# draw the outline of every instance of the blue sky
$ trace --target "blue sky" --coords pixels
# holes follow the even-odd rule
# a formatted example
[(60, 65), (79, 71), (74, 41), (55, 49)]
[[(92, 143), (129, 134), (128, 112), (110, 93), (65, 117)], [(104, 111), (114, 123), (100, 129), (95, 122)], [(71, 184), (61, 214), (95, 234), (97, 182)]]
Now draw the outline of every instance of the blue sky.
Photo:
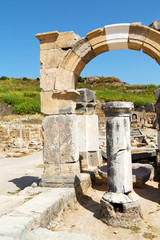
[[(17, 77), (26, 76), (32, 78), (37, 78), (40, 74), (40, 58), (39, 41), (35, 38), (35, 34), (45, 32), (58, 30), (59, 32), (68, 31), (73, 31), (83, 37), (89, 32), (97, 28), (103, 27), (106, 25), (117, 23), (123, 23), (142, 22), (142, 24), (147, 26), (156, 20), (160, 20), (160, 0), (136, 0), (132, 1), (124, 0), (116, 0), (112, 1), (104, 0), (95, 1), (87, 0), (76, 1), (70, 0), (61, 0), (57, 1), (51, 0), (1, 0), (0, 5), (0, 76)], [(123, 81), (133, 84), (148, 84), (153, 83), (159, 85), (160, 83), (160, 67), (153, 59), (141, 52), (129, 50), (118, 50), (105, 53), (98, 56), (88, 63), (81, 74), (82, 77), (89, 76), (114, 76), (119, 78)]]

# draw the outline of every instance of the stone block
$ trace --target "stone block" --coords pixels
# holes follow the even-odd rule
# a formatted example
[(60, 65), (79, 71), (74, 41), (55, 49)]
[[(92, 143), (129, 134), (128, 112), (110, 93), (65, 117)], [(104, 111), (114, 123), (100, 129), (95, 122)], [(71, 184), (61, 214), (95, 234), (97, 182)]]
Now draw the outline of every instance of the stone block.
[(87, 120), (88, 116), (86, 115), (77, 115), (78, 130), (78, 134), (79, 150), (81, 152), (86, 152), (88, 151), (87, 146)]
[(43, 132), (44, 150), (43, 154), (44, 158), (44, 163), (49, 163), (60, 164), (77, 162), (79, 158), (78, 146), (77, 127), (77, 119), (75, 115), (51, 115), (53, 116), (48, 116), (44, 118), (43, 123)]
[(129, 28), (130, 24), (126, 23), (124, 24), (114, 24), (105, 26), (106, 36), (108, 47), (110, 52), (112, 50), (124, 49), (128, 49), (128, 44)]
[(89, 41), (96, 55), (99, 55), (100, 54), (108, 51), (108, 47), (106, 37), (106, 33), (105, 28), (99, 28), (97, 29), (92, 31), (87, 34), (86, 33), (87, 38)]
[(71, 50), (69, 51), (68, 52), (61, 65), (60, 66), (60, 67), (75, 73), (78, 77), (79, 76), (86, 64), (86, 63), (82, 61), (82, 59), (78, 56)]
[(99, 150), (95, 151), (91, 151), (93, 152), (89, 151), (88, 154), (88, 166), (91, 167), (97, 167), (102, 165), (102, 157)]
[(65, 51), (61, 49), (47, 49), (49, 50), (44, 50), (40, 51), (40, 58), (41, 68), (43, 69), (58, 68), (60, 66), (68, 52), (69, 51)]
[(160, 39), (160, 32), (157, 31), (153, 29), (150, 29), (148, 32), (143, 45), (143, 52), (152, 57), (152, 58), (157, 60), (158, 62), (160, 58), (160, 43), (159, 45)]
[[(100, 216), (102, 221), (108, 225), (116, 227), (130, 227), (138, 225), (141, 220), (142, 217), (140, 205), (139, 201), (136, 201), (124, 203), (114, 203), (110, 202), (103, 197), (106, 195), (104, 195), (101, 200), (101, 205)], [(120, 199), (118, 198), (117, 198), (118, 200)]]
[(55, 43), (59, 34), (57, 31), (54, 31), (50, 32), (37, 34), (35, 35), (36, 37), (40, 42), (40, 51), (43, 50), (47, 50), (56, 48), (56, 47)]
[(41, 110), (42, 114), (48, 115), (55, 114), (68, 114), (73, 113), (75, 112), (76, 104), (76, 99), (79, 95), (77, 91), (73, 90), (69, 91), (69, 90), (67, 91), (63, 91), (45, 92), (41, 92)]
[(72, 31), (67, 31), (69, 32), (63, 32), (59, 33), (59, 34), (56, 40), (56, 46), (59, 48), (65, 49), (72, 48), (75, 43), (80, 39), (80, 36), (76, 34)]
[(42, 91), (49, 91), (53, 90), (51, 91), (55, 90), (55, 85), (56, 77), (57, 69), (55, 68), (51, 68), (49, 69), (41, 69), (40, 72), (40, 87)]
[(95, 103), (96, 101), (96, 92), (90, 90), (85, 88), (81, 88), (83, 89), (76, 89), (80, 94), (80, 95), (77, 99), (77, 103), (81, 102), (88, 103), (93, 103), (91, 102)]
[(92, 151), (98, 151), (99, 147), (99, 139), (98, 122), (98, 116), (96, 115), (88, 115), (87, 118), (87, 137), (88, 145), (87, 150), (91, 152)]
[(84, 102), (80, 103), (77, 103), (76, 105), (76, 109), (75, 110), (76, 114), (83, 114), (87, 113), (87, 110), (86, 103), (82, 103)]
[(160, 20), (156, 21), (153, 22), (153, 23), (149, 25), (149, 27), (154, 29), (158, 31), (160, 31)]
[(82, 61), (86, 63), (86, 64), (90, 61), (96, 56), (87, 38), (83, 38), (79, 40), (73, 47), (73, 49), (72, 49), (74, 53), (82, 59)]
[(60, 90), (75, 89), (76, 82), (78, 77), (77, 76), (74, 72), (61, 68), (59, 68), (56, 75), (55, 89)]
[(139, 51), (142, 47), (146, 37), (149, 30), (149, 28), (136, 23), (132, 23), (131, 25), (130, 23), (129, 33), (128, 44), (128, 48), (130, 49), (137, 50)]
[(27, 233), (28, 233), (31, 231), (33, 222), (34, 222), (34, 219), (30, 217), (22, 216), (9, 216), (5, 215), (7, 216), (2, 216), (0, 219), (0, 236), (10, 237), (17, 240), (20, 239), (25, 239)]

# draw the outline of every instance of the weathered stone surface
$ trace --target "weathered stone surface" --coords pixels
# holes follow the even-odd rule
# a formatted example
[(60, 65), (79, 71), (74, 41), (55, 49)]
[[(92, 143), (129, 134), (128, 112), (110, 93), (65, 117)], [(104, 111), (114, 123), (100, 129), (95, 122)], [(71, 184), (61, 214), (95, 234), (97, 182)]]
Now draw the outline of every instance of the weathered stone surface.
[(91, 102), (95, 103), (96, 101), (96, 92), (90, 90), (85, 88), (80, 88), (82, 89), (76, 89), (80, 94), (80, 95), (77, 99), (77, 103), (81, 102), (88, 103), (93, 103)]
[[(133, 185), (134, 187), (143, 188), (146, 181), (147, 182), (149, 179), (153, 180), (154, 174), (154, 170), (153, 166), (149, 164), (133, 163), (132, 164), (132, 177)], [(105, 183), (107, 183), (107, 165), (105, 165), (98, 168), (98, 172), (100, 176)]]
[(31, 217), (25, 216), (11, 216), (5, 215), (7, 216), (2, 216), (0, 219), (0, 236), (3, 236), (10, 237), (17, 240), (20, 239), (24, 239), (27, 233), (28, 233), (31, 231), (33, 222), (35, 220)]
[(99, 150), (95, 151), (88, 151), (88, 161), (89, 167), (95, 167), (103, 165), (102, 164), (102, 157), (99, 151)]
[(67, 32), (63, 32), (59, 33), (59, 34), (56, 41), (56, 46), (59, 48), (66, 49), (70, 48), (80, 39), (79, 35), (75, 34), (73, 31), (69, 31)]
[(160, 32), (157, 31), (153, 29), (150, 29), (148, 32), (143, 45), (143, 52), (150, 56), (158, 62), (159, 65), (160, 63), (160, 43), (159, 45), (160, 39)]
[(101, 207), (100, 216), (102, 221), (109, 225), (117, 227), (129, 227), (133, 226), (138, 225), (141, 220), (142, 217), (141, 212), (140, 205), (138, 201), (133, 202), (129, 202), (120, 204), (111, 203), (106, 200), (102, 198), (101, 203)]
[(67, 114), (74, 113), (75, 111), (76, 103), (76, 99), (79, 95), (77, 91), (73, 90), (69, 91), (57, 91), (45, 92), (41, 92), (41, 112), (46, 115), (57, 114)]
[(56, 73), (56, 76), (55, 89), (60, 90), (75, 89), (76, 82), (77, 78), (77, 76), (74, 72), (61, 68), (59, 68)]
[(114, 24), (105, 26), (106, 36), (108, 47), (110, 52), (112, 50), (124, 49), (128, 49), (128, 44), (129, 28), (130, 24), (126, 23), (124, 24)]
[(151, 173), (151, 169), (144, 164), (134, 163), (136, 164), (132, 164), (132, 171), (133, 185), (134, 187), (143, 188), (146, 181), (147, 182), (149, 180)]
[(107, 148), (107, 157), (108, 157), (107, 161), (108, 169), (107, 173), (108, 175), (107, 184), (107, 188), (108, 192), (127, 193), (133, 190), (132, 177), (131, 155), (130, 136), (130, 124), (129, 115), (133, 106), (133, 103), (123, 102), (109, 102), (104, 104), (103, 105), (103, 109), (107, 118), (106, 126)]
[(77, 121), (76, 116), (72, 115), (51, 115), (53, 116), (48, 116), (44, 118), (43, 123), (43, 130), (44, 152), (44, 163), (58, 163), (56, 164), (68, 163), (77, 162), (79, 157), (78, 151), (78, 147), (77, 126)]
[(60, 67), (75, 73), (78, 77), (85, 66), (86, 65), (85, 62), (83, 62), (81, 58), (75, 54), (71, 49), (67, 54), (62, 63), (60, 66)]
[(78, 136), (79, 146), (79, 150), (81, 157), (81, 162), (82, 162), (84, 167), (99, 166), (102, 162), (102, 158), (100, 153), (99, 152), (99, 143), (98, 120), (98, 116), (96, 115), (77, 115), (78, 125)]
[(153, 22), (153, 23), (149, 25), (149, 27), (154, 29), (158, 31), (160, 31), (160, 20), (156, 21)]
[(72, 51), (73, 49), (73, 52), (81, 58), (86, 64), (96, 56), (87, 38), (83, 38), (81, 39), (74, 45)]
[(56, 48), (56, 47), (55, 43), (59, 34), (57, 31), (54, 31), (50, 32), (37, 34), (35, 35), (38, 40), (40, 40), (40, 51), (42, 50), (46, 50)]
[(132, 23), (131, 25), (130, 23), (129, 34), (129, 40), (128, 45), (129, 49), (137, 50), (139, 51), (142, 47), (146, 37), (149, 30), (149, 28), (141, 25), (142, 24), (136, 23)]
[(59, 49), (55, 48), (57, 49), (53, 49), (41, 50), (40, 53), (40, 57), (41, 69), (43, 69), (58, 68), (60, 66), (63, 61), (63, 60), (69, 51), (65, 51), (61, 49)]
[(52, 240), (50, 239), (55, 240), (91, 240), (93, 239), (89, 236), (85, 234), (81, 233), (73, 233), (65, 231), (56, 232), (50, 231), (47, 229), (41, 228), (39, 228), (33, 231), (27, 236), (26, 240), (36, 239), (39, 240), (43, 240), (45, 239)]
[(40, 87), (42, 91), (51, 91), (55, 90), (55, 85), (56, 79), (57, 69), (55, 68), (51, 68), (49, 69), (41, 69), (40, 72)]
[(99, 55), (100, 54), (108, 51), (108, 47), (106, 37), (106, 33), (105, 28), (99, 28), (97, 29), (92, 31), (86, 34), (87, 38), (89, 41), (96, 55)]

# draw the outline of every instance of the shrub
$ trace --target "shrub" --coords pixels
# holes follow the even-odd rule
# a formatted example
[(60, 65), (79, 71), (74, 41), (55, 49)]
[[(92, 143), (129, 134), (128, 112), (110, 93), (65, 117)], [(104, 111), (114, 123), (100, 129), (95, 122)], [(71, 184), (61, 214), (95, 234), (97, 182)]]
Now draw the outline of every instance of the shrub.
[(17, 114), (33, 114), (42, 112), (40, 110), (40, 101), (31, 101), (27, 102), (27, 101), (20, 104), (15, 105), (13, 108), (13, 112)]
[(8, 80), (9, 78), (5, 76), (2, 76), (0, 79), (1, 80)]

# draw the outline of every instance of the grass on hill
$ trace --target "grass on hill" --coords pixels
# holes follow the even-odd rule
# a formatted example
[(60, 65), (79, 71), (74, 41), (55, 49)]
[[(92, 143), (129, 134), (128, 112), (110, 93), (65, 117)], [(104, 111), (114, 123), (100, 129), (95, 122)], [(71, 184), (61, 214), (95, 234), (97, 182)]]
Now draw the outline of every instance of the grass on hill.
[[(77, 82), (77, 88), (87, 88), (96, 92), (96, 99), (102, 102), (115, 101), (122, 101), (133, 102), (135, 107), (141, 106), (145, 106), (150, 103), (155, 103), (154, 89), (155, 90), (159, 88), (160, 88), (160, 86), (157, 86), (153, 84), (145, 85), (136, 85), (124, 86), (122, 83), (122, 86), (116, 85), (118, 84), (113, 84), (115, 81), (115, 79), (113, 76), (113, 81), (110, 80), (112, 79), (110, 78), (103, 79), (102, 78), (103, 82), (98, 79), (93, 81), (96, 82), (96, 85), (92, 85), (93, 79), (92, 81), (88, 81), (84, 82), (81, 78), (81, 82)], [(110, 85), (109, 82), (113, 82)]]
[[(117, 78), (111, 77), (106, 78), (101, 79), (84, 82), (83, 78), (78, 78), (81, 80), (77, 84), (77, 88), (87, 88), (96, 92), (97, 100), (102, 102), (111, 101), (126, 101), (133, 102), (135, 107), (138, 106), (144, 106), (150, 103), (155, 103), (155, 97), (153, 91), (160, 87), (153, 84), (147, 85), (141, 85), (123, 86), (115, 85), (111, 84), (113, 79), (114, 84), (122, 82)], [(12, 106), (12, 113), (23, 115), (24, 114), (31, 114), (40, 113), (40, 84), (39, 79), (30, 79), (26, 78), (20, 79), (12, 79), (4, 76), (0, 78), (0, 102)]]
[(4, 79), (1, 76), (0, 81), (0, 101), (1, 103), (5, 103), (12, 106), (12, 112), (16, 114), (31, 114), (40, 113), (40, 85), (38, 80), (36, 79), (32, 79), (24, 78), (23, 80), (19, 79)]

